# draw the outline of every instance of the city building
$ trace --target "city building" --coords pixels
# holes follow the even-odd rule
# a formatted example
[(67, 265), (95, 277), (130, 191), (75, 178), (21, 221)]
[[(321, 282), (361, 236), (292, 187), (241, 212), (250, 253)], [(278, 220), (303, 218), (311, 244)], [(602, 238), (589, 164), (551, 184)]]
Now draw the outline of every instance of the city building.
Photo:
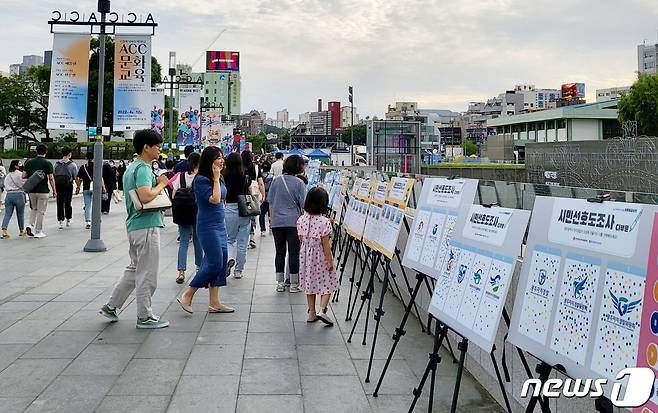
[(216, 72), (196, 73), (192, 74), (193, 80), (202, 77), (204, 84), (202, 93), (204, 97), (204, 102), (218, 106), (221, 104), (224, 108), (224, 113), (231, 115), (239, 115), (241, 112), (241, 81), (239, 72), (232, 71), (228, 72)]
[(534, 85), (528, 84), (517, 84), (513, 89), (515, 94), (519, 94), (523, 95), (523, 111), (532, 111), (537, 110), (536, 106), (537, 102), (537, 93)]
[(557, 101), (560, 97), (561, 90), (556, 89), (536, 89), (536, 103), (535, 107), (539, 110), (547, 109), (550, 107), (550, 103)]
[[(342, 106), (340, 114), (340, 128), (346, 128), (352, 126), (352, 106)], [(360, 123), (360, 118), (358, 113), (356, 112), (357, 108), (354, 108), (354, 116), (353, 121), (355, 126)]]
[(328, 111), (320, 111), (318, 112), (311, 112), (309, 117), (309, 121), (307, 129), (307, 133), (313, 135), (334, 135), (332, 128), (332, 112)]
[(52, 63), (52, 50), (48, 50), (44, 51), (44, 60), (43, 64), (48, 67), (50, 67)]
[(331, 125), (330, 134), (337, 135), (340, 128), (341, 118), (340, 120), (341, 114), (341, 103), (337, 101), (328, 102), (328, 110), (331, 114)]
[(630, 86), (625, 86), (621, 87), (617, 87), (604, 89), (596, 89), (596, 102), (603, 102), (620, 99), (623, 95), (629, 93), (631, 88)]
[(299, 114), (299, 124), (306, 124), (310, 123), (310, 112), (307, 112)]
[(249, 112), (249, 132), (252, 134), (256, 134), (262, 132), (265, 119), (265, 113), (261, 111), (253, 110)]
[(642, 75), (645, 74), (657, 74), (658, 49), (658, 44), (653, 44), (649, 45), (643, 44), (637, 46), (638, 68), (638, 73)]
[(18, 75), (26, 73), (32, 67), (36, 66), (40, 66), (44, 64), (44, 57), (37, 55), (27, 55), (23, 57), (22, 63), (19, 63), (10, 65), (10, 75)]
[(369, 120), (367, 130), (367, 148), (368, 164), (372, 164), (377, 170), (393, 173), (406, 173), (413, 174), (420, 173), (420, 169), (422, 157), (421, 152), (421, 123), (416, 121), (394, 120)]
[(391, 120), (402, 120), (404, 116), (415, 115), (417, 111), (418, 107), (418, 102), (396, 102), (394, 106), (389, 105), (384, 119)]
[(289, 120), (289, 114), (286, 108), (281, 111), (278, 111), (277, 114), (277, 119), (275, 119), (279, 122), (288, 122)]

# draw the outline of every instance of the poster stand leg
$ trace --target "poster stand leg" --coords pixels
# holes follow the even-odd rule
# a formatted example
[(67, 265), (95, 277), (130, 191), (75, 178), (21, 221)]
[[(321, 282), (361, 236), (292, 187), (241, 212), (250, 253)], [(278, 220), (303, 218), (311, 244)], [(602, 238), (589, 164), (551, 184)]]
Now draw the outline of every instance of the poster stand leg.
[[(375, 326), (374, 335), (369, 358), (369, 362), (365, 382), (368, 383), (370, 382), (370, 376), (375, 350), (380, 324), (381, 318), (385, 313), (383, 309), (383, 304), (388, 287), (389, 279), (389, 274), (392, 273), (390, 266), (390, 260), (385, 258), (386, 266), (383, 283), (378, 306), (375, 311), (374, 319), (376, 323)], [(365, 343), (365, 333), (364, 335), (364, 345)]]
[(512, 413), (511, 407), (500, 372), (498, 364), (494, 354), (496, 347), (494, 343), (492, 350), (490, 354), (491, 360), (494, 366), (495, 372), (505, 403), (508, 413)]
[[(430, 296), (432, 296), (435, 288), (435, 280), (428, 276), (425, 280)], [(427, 335), (431, 335), (431, 324), (433, 316), (428, 312), (428, 316), (427, 325), (428, 326), (427, 331)], [(430, 280), (427, 279), (428, 278), (430, 278)], [(431, 282), (431, 287), (430, 285)], [(454, 359), (454, 354), (453, 357)]]
[(468, 339), (464, 338), (458, 345), (458, 350), (460, 351), (460, 355), (458, 368), (457, 375), (454, 388), (451, 409), (451, 413), (455, 413), (457, 409), (458, 400), (461, 382), (462, 377), (465, 363), (465, 359), (468, 347)]
[[(413, 290), (411, 286), (406, 272), (402, 263), (402, 259), (400, 255), (401, 251), (396, 247), (395, 254), (400, 268), (407, 288), (408, 293), (411, 294)], [(421, 332), (426, 332), (425, 327), (421, 317), (417, 306), (414, 301), (414, 309), (421, 327)], [(395, 274), (393, 274), (393, 280), (397, 288), (397, 281), (395, 281)], [(400, 299), (405, 306), (403, 298), (400, 293)], [(434, 293), (430, 290), (430, 294)]]
[(405, 310), (403, 317), (399, 326), (395, 329), (395, 333), (392, 335), (393, 343), (379, 379), (376, 387), (373, 393), (373, 397), (377, 397), (380, 388), (387, 370), (389, 366), (401, 337), (406, 334), (406, 330), (404, 330), (407, 320), (413, 309), (413, 305), (424, 280), (427, 276), (421, 273), (417, 273), (416, 276), (417, 281)]
[[(542, 362), (536, 366), (536, 372), (539, 373), (538, 379), (540, 380), (542, 386), (548, 379), (553, 368), (549, 364)], [(537, 403), (541, 401), (541, 396), (535, 396), (533, 395), (530, 399), (525, 412), (528, 413), (532, 413), (535, 408)], [(542, 411), (546, 413), (550, 413), (550, 409), (547, 402), (544, 403), (546, 404), (542, 403)]]
[[(361, 245), (359, 245), (358, 256), (361, 261), (361, 264), (359, 280), (355, 283), (354, 270), (353, 275), (350, 279), (351, 284), (350, 289), (350, 295), (348, 298), (348, 304), (347, 308), (348, 312), (348, 317), (345, 321), (350, 321), (354, 313), (356, 306), (357, 298), (359, 295), (367, 267), (369, 268), (369, 258), (372, 252), (369, 248), (365, 248), (363, 259), (361, 256)], [(356, 289), (354, 290), (353, 286), (356, 286)], [(356, 261), (355, 264), (356, 267)]]
[(408, 412), (412, 413), (418, 400), (422, 394), (422, 390), (431, 372), (431, 377), (429, 398), (429, 407), (428, 412), (432, 413), (433, 403), (433, 397), (437, 367), (441, 360), (441, 358), (438, 353), (444, 339), (447, 335), (448, 327), (445, 325), (440, 329), (438, 321), (435, 325), (435, 330), (434, 343), (432, 353), (429, 354), (429, 360), (418, 387), (413, 390), (414, 397), (410, 406)]
[[(368, 311), (366, 314), (366, 323), (362, 345), (366, 345), (366, 338), (368, 323), (368, 316), (374, 290), (374, 281), (376, 270), (381, 253), (377, 252), (373, 250), (371, 254), (372, 258), (372, 264), (370, 276), (366, 287), (361, 296), (361, 303), (355, 320), (352, 326), (350, 334), (347, 340), (350, 344), (361, 315), (366, 302), (368, 300)], [(353, 303), (356, 304), (356, 297)]]
[(341, 249), (340, 250), (340, 254), (337, 262), (342, 262), (340, 266), (340, 275), (338, 284), (338, 288), (333, 297), (332, 302), (337, 302), (340, 294), (340, 288), (349, 255), (348, 252), (351, 248), (353, 239), (347, 234), (345, 234)]
[(601, 396), (595, 400), (595, 408), (597, 412), (602, 413), (613, 413), (614, 409), (613, 404), (611, 400), (605, 397)]

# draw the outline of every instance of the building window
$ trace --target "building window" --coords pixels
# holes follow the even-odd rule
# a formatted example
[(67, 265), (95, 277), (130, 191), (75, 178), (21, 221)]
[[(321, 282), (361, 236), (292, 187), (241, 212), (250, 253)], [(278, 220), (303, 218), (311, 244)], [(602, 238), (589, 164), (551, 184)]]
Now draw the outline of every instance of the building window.
[(557, 123), (558, 129), (561, 129), (566, 128), (566, 119), (560, 119), (556, 121), (558, 122)]
[(610, 139), (624, 135), (622, 130), (621, 125), (617, 120), (613, 119), (603, 119), (602, 122), (602, 139)]
[(208, 95), (209, 93), (209, 89), (205, 89), (205, 94)]

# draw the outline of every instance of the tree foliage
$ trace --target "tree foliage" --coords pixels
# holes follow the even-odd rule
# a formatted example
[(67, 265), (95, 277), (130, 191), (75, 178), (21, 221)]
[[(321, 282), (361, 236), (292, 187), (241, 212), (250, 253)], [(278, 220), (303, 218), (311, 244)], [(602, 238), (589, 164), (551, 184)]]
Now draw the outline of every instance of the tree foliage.
[(658, 75), (640, 75), (638, 79), (632, 86), (630, 92), (622, 97), (618, 105), (618, 117), (620, 122), (631, 121), (637, 121), (638, 127), (638, 132), (645, 135), (658, 136)]
[(345, 128), (344, 128), (341, 135), (342, 141), (348, 145), (351, 145), (352, 129), (354, 134), (354, 145), (366, 145), (367, 126), (364, 124), (358, 124)]
[(265, 149), (267, 138), (266, 134), (263, 132), (256, 134), (249, 134), (246, 139), (246, 141), (251, 143), (251, 148), (252, 152), (256, 153), (260, 153), (261, 148)]
[(50, 69), (41, 66), (31, 68), (26, 74), (8, 77), (0, 76), (0, 128), (8, 130), (8, 138), (15, 137), (24, 138), (30, 141), (38, 141), (39, 135), (44, 134), (48, 139), (50, 135), (46, 126)]
[(478, 147), (477, 146), (474, 142), (470, 140), (466, 140), (465, 142), (464, 140), (464, 150), (465, 156), (470, 156), (476, 154), (477, 154)]

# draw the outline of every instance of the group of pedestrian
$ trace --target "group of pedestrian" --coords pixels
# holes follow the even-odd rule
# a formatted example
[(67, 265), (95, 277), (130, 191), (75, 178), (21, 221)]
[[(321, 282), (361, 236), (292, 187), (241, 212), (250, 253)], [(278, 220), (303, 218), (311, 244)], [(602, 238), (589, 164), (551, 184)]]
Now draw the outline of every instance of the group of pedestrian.
[[(270, 229), (276, 248), (275, 268), (278, 292), (306, 292), (308, 307), (308, 322), (322, 321), (328, 325), (334, 324), (327, 312), (330, 295), (337, 289), (337, 280), (330, 248), (331, 222), (327, 216), (328, 194), (318, 186), (307, 193), (304, 177), (304, 159), (294, 154), (284, 160), (280, 153), (272, 164), (269, 159), (256, 159), (250, 151), (232, 152), (225, 157), (219, 147), (207, 146), (200, 155), (191, 148), (185, 148), (185, 159), (166, 171), (174, 173), (168, 177), (156, 169), (154, 162), (158, 162), (162, 141), (158, 134), (149, 130), (136, 132), (133, 142), (138, 157), (126, 170), (123, 181), (128, 216), (126, 222), (131, 262), (101, 313), (113, 321), (118, 320), (117, 313), (134, 289), (137, 303), (137, 328), (166, 328), (170, 323), (155, 315), (151, 307), (151, 298), (156, 289), (159, 258), (160, 228), (164, 227), (163, 211), (159, 209), (138, 211), (128, 194), (135, 192), (143, 205), (153, 201), (167, 186), (171, 189), (173, 217), (179, 231), (178, 272), (176, 282), (182, 284), (186, 280), (188, 248), (193, 244), (196, 270), (187, 288), (177, 299), (183, 311), (193, 314), (192, 303), (199, 289), (209, 289), (207, 313), (230, 313), (236, 310), (220, 301), (219, 288), (227, 285), (227, 278), (242, 279), (248, 250), (258, 221), (262, 236), (267, 232), (265, 217), (269, 215)], [(252, 213), (244, 203), (259, 198), (261, 207)], [(320, 295), (320, 310), (316, 309), (316, 295)]]

